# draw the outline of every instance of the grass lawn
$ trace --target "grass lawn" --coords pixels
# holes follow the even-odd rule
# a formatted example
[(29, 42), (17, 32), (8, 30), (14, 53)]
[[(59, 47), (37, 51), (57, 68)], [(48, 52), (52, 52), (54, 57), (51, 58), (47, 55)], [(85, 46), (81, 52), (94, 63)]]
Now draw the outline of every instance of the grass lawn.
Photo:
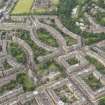
[(8, 48), (12, 56), (16, 58), (16, 60), (18, 63), (22, 63), (25, 64), (26, 60), (26, 55), (22, 48), (20, 48), (20, 45), (19, 47), (17, 43), (10, 43), (10, 44), (9, 48)]
[[(37, 74), (39, 82), (38, 80), (38, 83), (39, 87), (40, 85), (45, 84), (52, 81), (56, 81), (57, 79), (57, 81), (62, 78), (66, 78), (64, 77), (66, 76), (63, 68), (62, 65), (57, 64), (56, 62), (52, 60), (49, 60), (38, 64), (37, 67), (37, 69), (35, 73)], [(51, 75), (51, 79), (50, 77)]]
[(13, 67), (5, 60), (3, 63), (3, 66), (5, 70), (7, 70)]
[(58, 96), (59, 96), (62, 101), (67, 104), (70, 103), (68, 104), (73, 104), (76, 100), (77, 102), (77, 98), (75, 96), (74, 92), (70, 91), (68, 87), (65, 85), (59, 88), (55, 89), (54, 90), (57, 95)]
[(56, 6), (59, 4), (59, 0), (52, 0), (52, 4)]
[(66, 61), (71, 65), (74, 65), (78, 63), (79, 63), (78, 58), (77, 60), (74, 56), (74, 58), (71, 58)]
[(52, 61), (49, 61), (38, 65), (38, 71), (37, 71), (39, 75), (48, 75), (50, 71), (51, 72), (54, 72), (59, 71), (60, 67), (60, 66), (56, 64), (56, 63)]
[(13, 10), (11, 14), (15, 15), (13, 14), (17, 15), (15, 14), (20, 14), (29, 13), (33, 2), (33, 0), (19, 0)]
[(64, 73), (63, 69), (64, 71), (63, 67), (52, 60), (49, 60), (49, 61), (39, 64), (37, 70), (37, 74), (41, 76), (43, 76), (47, 75), (52, 72), (61, 72), (63, 78), (64, 75), (65, 77)]
[(21, 73), (17, 75), (17, 82), (23, 86), (24, 91), (32, 91), (36, 88), (35, 87), (32, 80), (30, 79), (26, 73)]
[(103, 64), (102, 64), (94, 58), (89, 56), (86, 56), (86, 58), (90, 63), (91, 64), (95, 65), (96, 68), (100, 73), (105, 75), (105, 68)]
[(3, 95), (4, 93), (12, 90), (19, 86), (22, 86), (25, 92), (26, 91), (33, 91), (35, 88), (35, 86), (33, 82), (28, 76), (26, 73), (21, 73), (16, 76), (16, 80), (12, 80), (8, 83), (0, 87), (0, 95)]
[(55, 47), (58, 47), (58, 44), (55, 38), (51, 35), (50, 34), (50, 33), (43, 29), (39, 29), (37, 32), (38, 37), (40, 40), (48, 45)]
[(30, 12), (34, 13), (43, 14), (41, 13), (45, 13), (49, 10), (46, 8), (35, 8), (37, 9), (32, 9), (32, 11)]
[(77, 41), (71, 37), (67, 35), (63, 35), (63, 36), (65, 39), (68, 46), (73, 46), (71, 45), (76, 44)]
[(84, 78), (84, 81), (90, 86), (93, 91), (95, 91), (101, 88), (102, 86), (103, 88), (102, 82), (101, 84), (100, 80), (96, 79), (93, 74), (88, 75), (90, 76)]
[(105, 26), (105, 12), (97, 12), (96, 16), (95, 14), (96, 22), (98, 24), (99, 24), (103, 26)]
[(103, 96), (99, 101), (99, 105), (105, 105), (105, 96)]

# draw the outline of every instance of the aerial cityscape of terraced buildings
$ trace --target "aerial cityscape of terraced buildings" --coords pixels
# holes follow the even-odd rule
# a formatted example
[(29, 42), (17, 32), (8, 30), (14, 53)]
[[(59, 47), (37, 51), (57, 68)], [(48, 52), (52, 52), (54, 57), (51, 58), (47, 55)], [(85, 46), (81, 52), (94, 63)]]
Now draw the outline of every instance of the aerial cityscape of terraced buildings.
[(0, 105), (105, 105), (105, 0), (0, 0)]

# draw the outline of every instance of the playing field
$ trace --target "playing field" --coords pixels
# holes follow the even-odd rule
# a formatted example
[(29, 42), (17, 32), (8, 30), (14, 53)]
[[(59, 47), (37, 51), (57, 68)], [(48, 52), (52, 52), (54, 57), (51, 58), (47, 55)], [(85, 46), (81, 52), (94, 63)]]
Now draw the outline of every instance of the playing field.
[(29, 13), (33, 2), (33, 0), (19, 0), (13, 10), (11, 14), (20, 14)]
[(52, 0), (52, 4), (56, 6), (57, 5), (58, 5), (60, 1), (58, 0)]

